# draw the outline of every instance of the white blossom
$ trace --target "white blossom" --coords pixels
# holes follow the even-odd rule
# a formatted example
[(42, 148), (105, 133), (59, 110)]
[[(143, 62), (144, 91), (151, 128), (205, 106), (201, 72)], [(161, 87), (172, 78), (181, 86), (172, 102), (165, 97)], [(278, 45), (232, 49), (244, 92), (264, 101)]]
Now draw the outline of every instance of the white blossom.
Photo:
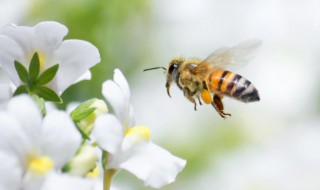
[(50, 189), (48, 185), (52, 181), (51, 177), (59, 178), (61, 182), (61, 188), (55, 184), (55, 189), (61, 189), (65, 186), (68, 187), (73, 187), (77, 189), (82, 189), (82, 186), (72, 186), (73, 180), (80, 181), (83, 179), (64, 180), (68, 176), (59, 174), (62, 168), (75, 154), (81, 142), (81, 136), (68, 114), (61, 111), (51, 111), (43, 118), (38, 108), (29, 95), (21, 95), (11, 99), (3, 110), (0, 111), (0, 156), (2, 163), (0, 167), (0, 189), (15, 190), (25, 189), (24, 190)]
[(14, 85), (18, 87), (23, 84), (18, 75), (14, 65), (14, 61), (18, 61), (28, 69), (32, 56), (37, 52), (39, 56), (40, 68), (40, 73), (43, 73), (47, 69), (59, 63), (59, 69), (54, 79), (46, 85), (57, 93), (60, 94), (71, 85), (81, 80), (91, 78), (89, 68), (100, 62), (100, 55), (98, 49), (88, 42), (81, 40), (63, 40), (64, 36), (68, 34), (68, 29), (60, 23), (49, 21), (39, 23), (33, 27), (19, 26), (11, 24), (4, 27), (0, 36), (0, 64)]
[(145, 185), (158, 188), (173, 182), (180, 171), (185, 167), (186, 161), (173, 155), (168, 151), (153, 143), (150, 139), (150, 131), (148, 127), (134, 125), (134, 116), (132, 107), (130, 103), (130, 92), (128, 83), (120, 70), (116, 69), (114, 72), (114, 79), (106, 81), (103, 85), (103, 94), (112, 107), (116, 115), (106, 114), (100, 116), (96, 119), (95, 126), (92, 133), (98, 144), (103, 150), (107, 151), (109, 155), (107, 165), (107, 169), (123, 169), (129, 171), (140, 179), (144, 181)]

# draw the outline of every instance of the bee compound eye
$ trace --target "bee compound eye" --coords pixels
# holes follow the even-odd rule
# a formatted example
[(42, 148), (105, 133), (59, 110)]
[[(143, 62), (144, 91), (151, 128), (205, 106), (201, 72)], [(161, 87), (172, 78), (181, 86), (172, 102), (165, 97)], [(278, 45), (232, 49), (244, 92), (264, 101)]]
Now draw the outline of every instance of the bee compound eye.
[(169, 72), (170, 74), (174, 72), (178, 67), (178, 64), (174, 63), (176, 64), (171, 65), (169, 68)]

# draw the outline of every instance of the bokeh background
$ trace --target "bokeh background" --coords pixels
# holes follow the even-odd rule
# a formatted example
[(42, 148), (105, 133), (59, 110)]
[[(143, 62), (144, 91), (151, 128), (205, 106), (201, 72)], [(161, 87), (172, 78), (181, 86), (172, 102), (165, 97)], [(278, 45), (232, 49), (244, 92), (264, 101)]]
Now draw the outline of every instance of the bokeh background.
[[(188, 161), (185, 170), (177, 177), (176, 182), (163, 188), (167, 190), (183, 189), (188, 190), (200, 189), (205, 190), (269, 190), (320, 189), (320, 75), (320, 1), (314, 0), (268, 0), (262, 1), (246, 0), (242, 1), (232, 0), (134, 0), (127, 1), (109, 0), (0, 0), (0, 27), (12, 22), (21, 25), (28, 25), (32, 26), (41, 21), (52, 20), (65, 24), (69, 29), (66, 39), (83, 39), (91, 42), (100, 50), (102, 61), (92, 69), (92, 80), (82, 82), (71, 87), (62, 95), (66, 104), (72, 101), (82, 101), (95, 97), (102, 98), (101, 91), (102, 82), (112, 78), (114, 68), (120, 68), (129, 81), (137, 124), (150, 126), (153, 141)], [(216, 49), (225, 46), (232, 46), (251, 38), (261, 39), (264, 43), (251, 63), (235, 71), (253, 82), (259, 91), (262, 100), (257, 103), (245, 104), (225, 97), (224, 102), (226, 112), (232, 113), (232, 117), (224, 121), (211, 106), (199, 106), (197, 111), (193, 111), (193, 105), (187, 101), (177, 87), (172, 88), (172, 99), (167, 96), (165, 88), (165, 76), (161, 70), (142, 72), (143, 69), (158, 66), (166, 66), (172, 57), (177, 55), (204, 58)], [(150, 189), (129, 173), (121, 172), (115, 177), (115, 184), (121, 189)]]

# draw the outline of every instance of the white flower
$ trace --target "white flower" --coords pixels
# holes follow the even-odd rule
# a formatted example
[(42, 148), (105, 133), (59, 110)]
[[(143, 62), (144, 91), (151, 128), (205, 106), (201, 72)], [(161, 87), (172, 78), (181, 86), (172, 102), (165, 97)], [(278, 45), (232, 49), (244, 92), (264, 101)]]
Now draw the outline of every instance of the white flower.
[[(11, 99), (6, 105), (6, 109), (0, 111), (0, 157), (2, 163), (0, 169), (0, 189), (22, 189), (26, 190), (30, 189), (34, 190), (41, 189), (42, 185), (48, 184), (51, 176), (57, 176), (56, 172), (60, 171), (63, 166), (74, 156), (81, 142), (81, 136), (67, 113), (60, 111), (53, 111), (48, 113), (43, 119), (40, 112), (30, 96), (26, 95), (21, 95)], [(63, 181), (65, 175), (59, 175)], [(7, 188), (9, 183), (11, 184), (10, 188)]]
[(107, 169), (123, 169), (128, 171), (135, 175), (140, 179), (143, 180), (146, 186), (150, 186), (155, 188), (159, 188), (174, 181), (178, 173), (185, 167), (186, 161), (171, 154), (171, 153), (155, 144), (150, 139), (150, 132), (149, 128), (142, 126), (134, 126), (134, 119), (133, 110), (130, 101), (130, 92), (128, 84), (125, 78), (122, 74), (120, 70), (116, 69), (114, 75), (114, 81), (108, 80), (103, 85), (103, 94), (107, 100), (112, 106), (115, 112), (116, 116), (109, 114), (105, 114), (98, 117), (95, 123), (95, 127), (93, 131), (93, 135), (99, 146), (109, 154), (107, 165)]
[(90, 78), (89, 68), (100, 62), (100, 56), (97, 48), (88, 42), (80, 40), (68, 40), (62, 41), (68, 30), (65, 26), (59, 23), (46, 21), (47, 22), (41, 22), (33, 27), (19, 26), (11, 24), (3, 28), (3, 33), (0, 37), (0, 64), (10, 79), (16, 87), (20, 86), (22, 83), (18, 75), (14, 65), (14, 61), (18, 61), (28, 69), (29, 67), (30, 61), (35, 52), (37, 52), (39, 56), (40, 68), (40, 73), (56, 64), (59, 64), (59, 69), (53, 80), (45, 86), (53, 89), (56, 93), (60, 94), (71, 85), (75, 83), (80, 79)]

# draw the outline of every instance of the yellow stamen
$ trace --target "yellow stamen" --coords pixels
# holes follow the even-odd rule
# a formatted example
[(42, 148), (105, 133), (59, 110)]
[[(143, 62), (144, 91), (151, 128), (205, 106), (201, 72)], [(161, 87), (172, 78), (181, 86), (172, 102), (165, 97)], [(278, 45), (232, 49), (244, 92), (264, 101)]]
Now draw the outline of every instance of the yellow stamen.
[(49, 171), (53, 169), (53, 164), (52, 159), (46, 156), (41, 156), (43, 157), (34, 157), (29, 160), (28, 165), (28, 169), (34, 173), (38, 174), (42, 174), (43, 175), (47, 173)]
[(146, 141), (150, 140), (150, 129), (146, 127), (142, 126), (138, 126), (130, 128), (126, 131), (125, 135), (126, 137), (130, 137), (133, 140), (137, 142), (140, 141)]

